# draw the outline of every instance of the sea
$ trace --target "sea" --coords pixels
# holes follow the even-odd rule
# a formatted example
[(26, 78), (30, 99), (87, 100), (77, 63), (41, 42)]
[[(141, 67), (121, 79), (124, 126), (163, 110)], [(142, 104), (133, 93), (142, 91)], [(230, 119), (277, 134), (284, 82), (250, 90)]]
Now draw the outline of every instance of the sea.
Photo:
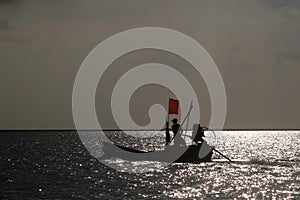
[[(300, 130), (288, 130), (230, 131), (217, 131), (207, 135), (206, 140), (220, 152), (232, 160), (231, 162), (215, 151), (212, 162), (196, 164), (181, 163), (173, 164), (164, 164), (157, 162), (149, 163), (157, 169), (143, 172), (127, 172), (128, 167), (134, 171), (145, 167), (145, 161), (134, 162), (126, 161), (116, 158), (111, 158), (105, 163), (91, 155), (81, 140), (77, 132), (73, 130), (43, 130), (11, 131), (0, 131), (0, 199), (300, 199)], [(137, 149), (147, 150), (164, 148), (164, 133), (160, 131), (137, 132), (133, 131), (129, 134), (121, 131), (105, 131), (107, 138), (113, 142)], [(106, 164), (110, 162), (121, 167), (119, 171)], [(86, 134), (97, 134), (97, 131), (86, 131)]]

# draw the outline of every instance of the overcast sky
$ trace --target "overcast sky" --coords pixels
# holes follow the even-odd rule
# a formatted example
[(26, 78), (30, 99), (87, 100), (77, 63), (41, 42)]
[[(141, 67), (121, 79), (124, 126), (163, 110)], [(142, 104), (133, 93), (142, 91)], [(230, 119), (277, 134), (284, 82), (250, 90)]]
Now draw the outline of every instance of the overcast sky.
[[(300, 128), (300, 94), (299, 90), (300, 82), (300, 0), (251, 0), (201, 1), (153, 0), (149, 1), (133, 0), (86, 1), (82, 0), (38, 1), (24, 0), (0, 0), (0, 125), (0, 129), (54, 128), (74, 128), (72, 113), (72, 91), (76, 73), (87, 54), (100, 42), (112, 35), (128, 29), (147, 26), (155, 26), (173, 29), (189, 35), (205, 47), (217, 65), (224, 80), (227, 96), (228, 107), (225, 128)], [(190, 73), (188, 66), (184, 67), (184, 62), (165, 53), (161, 56), (158, 52), (136, 52), (139, 60), (133, 54), (126, 58), (121, 58), (114, 64), (114, 68), (156, 60), (169, 64), (174, 64), (174, 68)], [(106, 128), (115, 127), (107, 108), (108, 103), (107, 96), (113, 86), (108, 79), (107, 86), (100, 88), (97, 94), (97, 111)], [(203, 89), (203, 123), (208, 124), (210, 112), (208, 92)], [(140, 108), (136, 108), (131, 104), (133, 114), (144, 115)], [(197, 87), (204, 88), (201, 81)], [(169, 96), (169, 92), (160, 92)], [(151, 90), (162, 90), (155, 87)]]

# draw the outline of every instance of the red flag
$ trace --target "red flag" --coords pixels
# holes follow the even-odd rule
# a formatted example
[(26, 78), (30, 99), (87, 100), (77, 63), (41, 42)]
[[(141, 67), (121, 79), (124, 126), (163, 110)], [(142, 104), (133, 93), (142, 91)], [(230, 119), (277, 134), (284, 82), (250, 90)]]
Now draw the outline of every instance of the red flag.
[(167, 114), (178, 114), (179, 105), (179, 101), (177, 99), (173, 99), (169, 98), (169, 113)]

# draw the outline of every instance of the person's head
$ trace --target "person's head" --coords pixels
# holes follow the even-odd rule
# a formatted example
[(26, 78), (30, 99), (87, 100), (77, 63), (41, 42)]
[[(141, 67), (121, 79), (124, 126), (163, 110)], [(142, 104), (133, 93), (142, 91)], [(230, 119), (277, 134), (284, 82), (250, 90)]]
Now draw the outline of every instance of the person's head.
[(172, 120), (173, 124), (177, 124), (178, 120), (175, 118), (173, 119)]

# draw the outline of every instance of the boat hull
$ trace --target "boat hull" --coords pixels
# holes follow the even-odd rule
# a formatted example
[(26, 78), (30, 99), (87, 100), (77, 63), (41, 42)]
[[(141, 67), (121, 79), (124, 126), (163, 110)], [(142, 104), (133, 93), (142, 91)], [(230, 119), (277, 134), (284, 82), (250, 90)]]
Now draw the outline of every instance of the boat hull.
[[(197, 145), (192, 145), (183, 147), (173, 146), (169, 146), (165, 148), (167, 149), (148, 152), (141, 151), (125, 147), (120, 146), (105, 142), (103, 145), (103, 149), (104, 155), (99, 159), (119, 158), (124, 160), (137, 161), (155, 161), (162, 162), (185, 163), (193, 163), (210, 162), (213, 152), (213, 147), (207, 146), (211, 148), (205, 148), (206, 152), (202, 153), (202, 157), (200, 153), (201, 148), (201, 144)], [(175, 155), (182, 155), (178, 156)]]

